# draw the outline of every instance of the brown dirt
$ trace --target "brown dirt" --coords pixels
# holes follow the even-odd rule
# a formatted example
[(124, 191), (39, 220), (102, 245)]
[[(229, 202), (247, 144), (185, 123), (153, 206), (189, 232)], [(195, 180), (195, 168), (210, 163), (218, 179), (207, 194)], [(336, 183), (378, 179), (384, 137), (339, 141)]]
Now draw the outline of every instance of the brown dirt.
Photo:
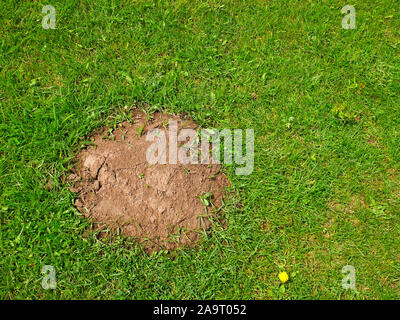
[[(75, 184), (71, 191), (79, 193), (75, 203), (79, 211), (93, 221), (102, 223), (113, 230), (118, 230), (128, 236), (137, 238), (148, 251), (163, 249), (173, 249), (179, 246), (194, 244), (200, 237), (200, 231), (208, 230), (210, 226), (210, 216), (214, 214), (221, 205), (225, 187), (229, 185), (227, 178), (220, 171), (220, 165), (192, 164), (160, 164), (150, 165), (146, 159), (146, 151), (151, 144), (145, 138), (147, 131), (153, 128), (167, 130), (169, 118), (178, 122), (178, 131), (182, 128), (198, 128), (193, 121), (161, 113), (152, 114), (152, 119), (137, 109), (133, 115), (133, 122), (123, 122), (111, 134), (108, 127), (93, 136), (94, 146), (90, 146), (80, 152), (76, 167), (68, 179)], [(210, 205), (206, 208), (199, 197), (207, 193), (211, 193)]]

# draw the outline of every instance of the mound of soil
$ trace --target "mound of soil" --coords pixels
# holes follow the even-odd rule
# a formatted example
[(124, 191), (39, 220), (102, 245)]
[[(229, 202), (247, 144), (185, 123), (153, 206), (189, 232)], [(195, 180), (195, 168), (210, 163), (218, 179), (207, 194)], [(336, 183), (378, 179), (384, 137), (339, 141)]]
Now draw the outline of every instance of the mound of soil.
[(152, 142), (146, 141), (145, 134), (151, 129), (168, 130), (168, 120), (177, 120), (178, 132), (183, 128), (198, 128), (192, 120), (157, 112), (150, 116), (135, 110), (133, 116), (133, 121), (121, 123), (118, 128), (112, 131), (105, 128), (91, 138), (94, 144), (81, 151), (74, 172), (68, 179), (75, 184), (71, 191), (79, 193), (75, 203), (78, 210), (93, 221), (102, 223), (114, 230), (118, 229), (124, 234), (135, 238), (151, 251), (162, 249), (173, 249), (179, 246), (192, 244), (199, 239), (200, 231), (208, 230), (210, 226), (210, 218), (222, 204), (224, 189), (229, 183), (224, 174), (220, 173), (221, 165), (211, 164), (158, 164), (150, 165), (146, 159), (146, 152)]

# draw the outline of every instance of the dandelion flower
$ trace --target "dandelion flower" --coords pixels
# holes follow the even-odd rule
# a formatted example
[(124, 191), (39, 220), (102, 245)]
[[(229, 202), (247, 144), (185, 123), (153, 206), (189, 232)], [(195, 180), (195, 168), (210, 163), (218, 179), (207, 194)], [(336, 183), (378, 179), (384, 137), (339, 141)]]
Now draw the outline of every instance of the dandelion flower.
[(280, 272), (278, 276), (281, 282), (283, 283), (287, 282), (289, 278), (288, 274), (284, 271), (282, 272)]

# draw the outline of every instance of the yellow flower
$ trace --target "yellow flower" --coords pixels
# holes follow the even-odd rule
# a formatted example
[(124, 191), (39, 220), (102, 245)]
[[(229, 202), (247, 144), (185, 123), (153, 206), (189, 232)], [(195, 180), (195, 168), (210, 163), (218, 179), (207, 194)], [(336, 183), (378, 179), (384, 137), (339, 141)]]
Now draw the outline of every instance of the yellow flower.
[(281, 282), (283, 283), (287, 282), (289, 278), (288, 274), (284, 271), (285, 272), (280, 272), (278, 276)]

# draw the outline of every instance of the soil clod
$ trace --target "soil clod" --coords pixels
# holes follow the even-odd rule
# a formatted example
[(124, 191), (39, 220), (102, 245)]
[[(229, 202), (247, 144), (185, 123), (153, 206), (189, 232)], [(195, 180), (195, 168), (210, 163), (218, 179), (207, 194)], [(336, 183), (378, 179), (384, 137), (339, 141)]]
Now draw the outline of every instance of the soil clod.
[(103, 223), (112, 229), (118, 229), (125, 235), (137, 238), (147, 250), (173, 249), (179, 246), (194, 244), (200, 237), (200, 232), (210, 228), (210, 216), (221, 206), (225, 188), (229, 184), (225, 175), (220, 172), (221, 166), (217, 164), (149, 164), (146, 158), (146, 152), (152, 143), (144, 138), (149, 129), (168, 130), (168, 120), (177, 120), (179, 132), (182, 128), (198, 128), (193, 121), (162, 113), (154, 113), (151, 118), (136, 110), (133, 115), (133, 123), (125, 122), (112, 132), (112, 139), (105, 138), (110, 131), (107, 127), (93, 137), (94, 145), (89, 146), (80, 152), (74, 172), (69, 178), (75, 184), (71, 190), (78, 193), (75, 205), (82, 213), (93, 221)]

